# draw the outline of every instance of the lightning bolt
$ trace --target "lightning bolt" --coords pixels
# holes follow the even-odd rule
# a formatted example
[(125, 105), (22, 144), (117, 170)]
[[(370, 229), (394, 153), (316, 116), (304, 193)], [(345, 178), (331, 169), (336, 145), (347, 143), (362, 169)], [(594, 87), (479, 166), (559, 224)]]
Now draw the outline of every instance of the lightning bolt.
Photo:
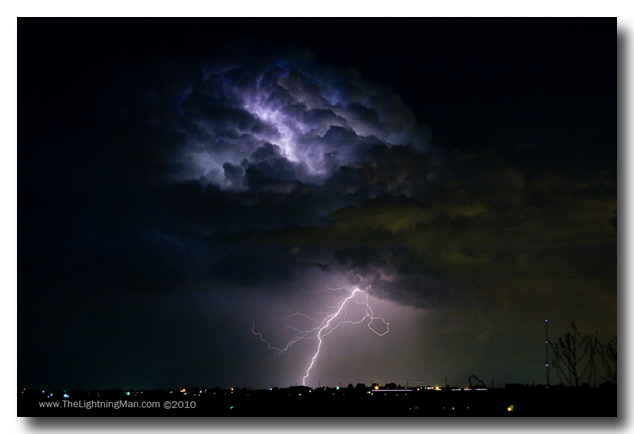
[[(389, 332), (389, 322), (385, 321), (382, 317), (374, 316), (374, 313), (369, 303), (369, 294), (357, 288), (352, 289), (344, 288), (329, 289), (335, 291), (345, 290), (350, 294), (334, 306), (328, 308), (337, 310), (333, 313), (329, 314), (321, 321), (299, 312), (294, 312), (283, 318), (285, 326), (299, 333), (288, 341), (283, 348), (274, 347), (263, 337), (261, 332), (256, 332), (254, 322), (252, 328), (252, 333), (260, 338), (260, 340), (267, 344), (269, 349), (276, 351), (276, 356), (286, 351), (298, 342), (307, 339), (318, 339), (317, 349), (313, 355), (301, 383), (305, 386), (311, 370), (316, 362), (323, 343), (323, 339), (337, 329), (342, 328), (349, 324), (353, 325), (357, 325), (362, 323), (369, 318), (367, 325), (369, 329), (379, 336), (383, 336)], [(352, 301), (365, 306), (365, 312), (362, 318), (356, 321), (348, 319), (347, 307)], [(302, 316), (317, 324), (315, 327), (307, 330), (302, 330), (289, 324), (288, 321), (297, 316)], [(386, 328), (385, 332), (380, 332), (372, 326), (373, 322), (380, 320)], [(356, 294), (364, 294), (363, 300), (355, 300)], [(337, 318), (343, 316), (336, 321), (332, 322)]]

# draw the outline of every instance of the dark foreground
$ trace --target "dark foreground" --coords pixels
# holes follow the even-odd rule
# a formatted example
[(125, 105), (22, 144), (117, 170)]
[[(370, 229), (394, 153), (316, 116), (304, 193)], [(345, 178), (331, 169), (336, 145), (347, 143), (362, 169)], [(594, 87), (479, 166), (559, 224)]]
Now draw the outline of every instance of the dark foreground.
[(181, 391), (125, 391), (121, 390), (99, 391), (44, 391), (24, 390), (18, 391), (18, 416), (66, 417), (71, 416), (142, 416), (274, 417), (291, 417), (295, 416), (326, 417), (458, 416), (513, 417), (538, 416), (617, 417), (617, 393), (615, 387), (590, 388), (536, 387), (478, 390), (466, 389), (387, 391), (380, 390), (292, 387), (287, 389), (257, 390), (238, 389), (234, 390), (209, 389)]

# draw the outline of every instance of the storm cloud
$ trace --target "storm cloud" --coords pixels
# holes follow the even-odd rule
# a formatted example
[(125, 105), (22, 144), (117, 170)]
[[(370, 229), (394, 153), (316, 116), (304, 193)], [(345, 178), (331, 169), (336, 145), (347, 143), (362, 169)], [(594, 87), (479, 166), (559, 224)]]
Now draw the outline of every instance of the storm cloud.
[[(392, 89), (364, 81), (356, 71), (320, 64), (304, 52), (286, 52), (276, 56), (250, 56), (169, 68), (168, 60), (125, 71), (111, 80), (106, 105), (120, 126), (90, 143), (90, 151), (73, 150), (69, 160), (90, 173), (91, 185), (68, 187), (73, 198), (85, 194), (84, 214), (71, 216), (65, 224), (82, 224), (69, 230), (73, 237), (90, 239), (90, 247), (56, 246), (75, 276), (101, 288), (127, 288), (143, 292), (176, 292), (209, 287), (262, 286), (295, 292), (297, 279), (314, 263), (325, 264), (323, 275), (333, 284), (343, 282), (368, 288), (376, 296), (414, 307), (456, 306), (471, 303), (499, 303), (502, 281), (547, 274), (585, 276), (600, 274), (605, 261), (614, 261), (616, 190), (608, 175), (597, 174), (582, 182), (545, 173), (525, 173), (491, 153), (448, 152), (430, 143), (427, 129), (419, 127), (411, 110)], [(583, 258), (565, 253), (584, 251)]]
[(417, 384), (465, 383), (471, 374), (500, 383), (543, 381), (543, 322), (547, 317), (555, 337), (574, 320), (583, 333), (597, 331), (603, 340), (617, 330), (617, 191), (614, 102), (613, 20), (220, 20), (24, 20), (19, 24), (18, 185), (18, 346), (20, 387), (82, 387), (285, 386), (300, 381), (315, 341), (308, 341), (274, 359), (252, 328), (280, 346), (292, 331), (277, 320), (293, 311), (316, 315), (339, 302), (340, 293), (326, 289), (358, 287), (368, 292), (375, 313), (390, 323), (390, 333), (383, 337), (354, 326), (330, 335), (311, 381), (332, 385), (374, 381)]

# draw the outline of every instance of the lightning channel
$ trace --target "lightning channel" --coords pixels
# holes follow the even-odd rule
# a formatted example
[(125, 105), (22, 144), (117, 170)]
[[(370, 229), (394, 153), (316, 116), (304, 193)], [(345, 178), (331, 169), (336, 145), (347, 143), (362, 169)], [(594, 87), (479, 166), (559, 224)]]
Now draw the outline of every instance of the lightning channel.
[[(372, 308), (369, 302), (369, 294), (357, 288), (351, 289), (345, 288), (335, 288), (329, 290), (336, 291), (344, 290), (350, 293), (348, 296), (329, 309), (337, 309), (334, 313), (327, 314), (321, 321), (301, 312), (294, 312), (281, 319), (286, 327), (296, 331), (298, 334), (291, 339), (282, 347), (277, 347), (272, 345), (263, 337), (261, 332), (257, 332), (255, 328), (255, 323), (252, 323), (252, 333), (260, 338), (260, 340), (266, 344), (270, 350), (276, 351), (276, 356), (287, 351), (297, 342), (308, 339), (318, 339), (317, 349), (311, 358), (310, 363), (302, 379), (302, 383), (304, 387), (312, 369), (316, 363), (323, 344), (323, 339), (339, 328), (343, 329), (347, 325), (357, 325), (363, 323), (368, 319), (367, 325), (370, 330), (379, 336), (385, 336), (389, 331), (389, 322), (385, 321), (383, 317), (375, 316)], [(348, 314), (347, 307), (353, 302), (365, 306), (365, 311), (363, 317), (356, 321), (348, 318)], [(318, 325), (307, 330), (302, 330), (288, 322), (298, 316), (304, 317)], [(385, 328), (385, 331), (379, 331), (372, 325), (376, 321), (380, 321)], [(358, 299), (357, 294), (365, 294), (361, 300)]]

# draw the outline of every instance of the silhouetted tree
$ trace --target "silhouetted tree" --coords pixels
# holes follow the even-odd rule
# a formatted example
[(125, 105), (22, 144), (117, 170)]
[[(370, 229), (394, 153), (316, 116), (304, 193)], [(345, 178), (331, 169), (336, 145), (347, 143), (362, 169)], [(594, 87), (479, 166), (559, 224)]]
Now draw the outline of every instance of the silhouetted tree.
[(599, 350), (600, 344), (597, 338), (597, 334), (582, 336), (573, 321), (568, 332), (562, 337), (560, 337), (556, 343), (550, 342), (550, 344), (555, 356), (555, 361), (554, 366), (561, 382), (568, 386), (579, 387), (586, 379), (589, 383), (592, 379), (596, 384), (596, 366), (595, 357)]
[(616, 385), (617, 377), (617, 341), (615, 336), (613, 339), (604, 344), (601, 343), (598, 348), (598, 352), (600, 357), (601, 362), (606, 372), (606, 380), (615, 385)]

